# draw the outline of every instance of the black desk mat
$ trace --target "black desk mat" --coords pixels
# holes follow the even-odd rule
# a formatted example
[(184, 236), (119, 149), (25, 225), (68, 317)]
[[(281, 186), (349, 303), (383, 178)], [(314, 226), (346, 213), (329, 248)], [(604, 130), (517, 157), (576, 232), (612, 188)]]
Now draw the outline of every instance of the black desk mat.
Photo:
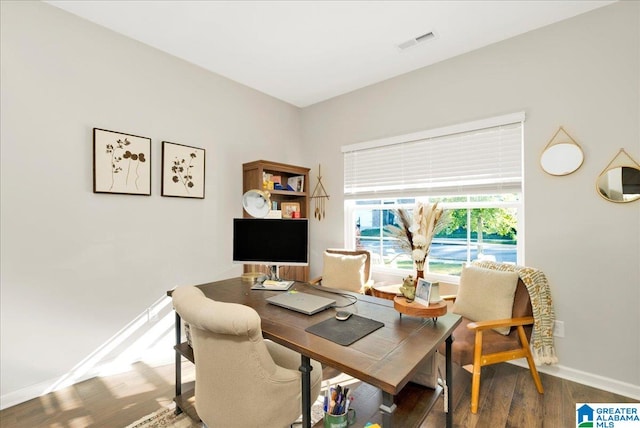
[(311, 333), (344, 346), (347, 346), (376, 330), (384, 326), (384, 323), (353, 314), (346, 321), (340, 321), (334, 318), (330, 318), (311, 326), (306, 329), (307, 332)]

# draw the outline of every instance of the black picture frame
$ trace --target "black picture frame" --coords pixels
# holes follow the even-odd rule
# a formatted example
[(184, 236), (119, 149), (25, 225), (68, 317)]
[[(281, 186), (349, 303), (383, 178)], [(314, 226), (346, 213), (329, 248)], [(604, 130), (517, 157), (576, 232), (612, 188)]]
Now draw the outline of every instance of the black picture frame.
[(93, 127), (93, 193), (100, 193), (151, 196), (151, 138)]
[(205, 149), (164, 141), (162, 143), (162, 163), (161, 196), (174, 197), (205, 199), (205, 179), (206, 153)]

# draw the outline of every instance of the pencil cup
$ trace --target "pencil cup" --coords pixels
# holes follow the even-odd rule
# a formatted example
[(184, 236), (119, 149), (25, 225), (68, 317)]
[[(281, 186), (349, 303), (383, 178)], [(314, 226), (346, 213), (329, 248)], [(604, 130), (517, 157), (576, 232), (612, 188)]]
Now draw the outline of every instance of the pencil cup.
[(325, 411), (324, 418), (324, 428), (346, 428), (349, 426), (354, 424), (356, 419), (356, 414), (355, 409), (349, 409), (348, 411), (342, 414), (338, 415), (330, 414)]

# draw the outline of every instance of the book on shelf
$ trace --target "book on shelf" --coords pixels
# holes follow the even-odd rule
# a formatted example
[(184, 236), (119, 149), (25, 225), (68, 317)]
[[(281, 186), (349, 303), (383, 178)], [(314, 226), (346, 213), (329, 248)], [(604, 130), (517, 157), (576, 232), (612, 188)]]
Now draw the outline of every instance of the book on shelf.
[(270, 174), (272, 173), (263, 172), (263, 188), (269, 190), (285, 190), (285, 188), (282, 184), (282, 176), (278, 175)]
[(287, 186), (288, 190), (299, 192), (303, 192), (304, 190), (304, 176), (294, 176), (287, 179)]
[(265, 172), (263, 172), (263, 188), (268, 190), (270, 189), (274, 189), (274, 183), (272, 180), (272, 174)]

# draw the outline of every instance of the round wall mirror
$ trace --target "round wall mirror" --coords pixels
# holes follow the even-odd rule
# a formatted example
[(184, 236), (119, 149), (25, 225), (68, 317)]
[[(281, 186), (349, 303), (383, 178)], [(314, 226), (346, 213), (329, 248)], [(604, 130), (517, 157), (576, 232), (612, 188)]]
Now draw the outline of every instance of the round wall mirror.
[(582, 165), (584, 158), (582, 150), (576, 143), (560, 143), (547, 147), (544, 151), (540, 160), (541, 166), (544, 171), (552, 175), (562, 176), (570, 174), (578, 169)]
[(603, 171), (596, 181), (596, 187), (599, 194), (605, 199), (614, 202), (632, 202), (640, 199), (640, 168), (628, 166), (620, 166), (611, 168)]
[(571, 174), (581, 166), (584, 160), (584, 156), (581, 146), (560, 126), (556, 132), (546, 145), (540, 159), (540, 164), (543, 170), (551, 175), (560, 176)]

